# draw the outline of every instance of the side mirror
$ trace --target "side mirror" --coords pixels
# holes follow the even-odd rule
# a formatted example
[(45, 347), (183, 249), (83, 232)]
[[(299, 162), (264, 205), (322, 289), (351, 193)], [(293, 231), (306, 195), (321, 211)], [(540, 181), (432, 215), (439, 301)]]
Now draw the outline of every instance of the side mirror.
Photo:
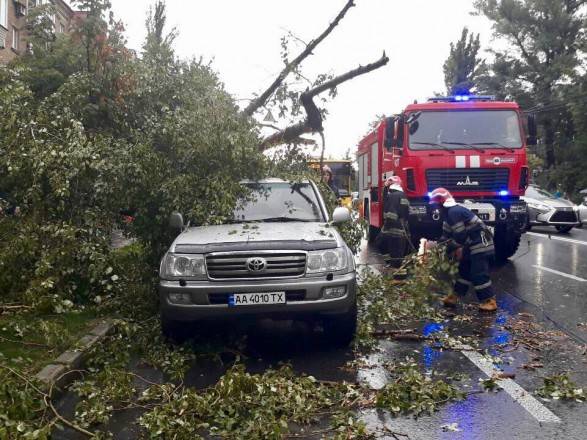
[(337, 207), (334, 211), (332, 217), (334, 219), (331, 221), (335, 224), (339, 224), (344, 223), (351, 220), (350, 211), (345, 207)]
[(384, 146), (388, 151), (391, 151), (393, 146), (393, 140), (394, 130), (396, 118), (392, 117), (385, 118)]
[(534, 114), (529, 114), (527, 124), (528, 128), (528, 132), (527, 139), (526, 141), (527, 145), (535, 146), (537, 143), (537, 130), (536, 119)]
[(404, 133), (405, 119), (403, 115), (401, 115), (397, 120), (397, 135), (396, 144), (397, 148), (401, 148), (400, 149), (404, 147)]
[(170, 215), (169, 220), (169, 227), (173, 229), (177, 229), (182, 230), (184, 227), (184, 222), (181, 213), (177, 212), (174, 212)]

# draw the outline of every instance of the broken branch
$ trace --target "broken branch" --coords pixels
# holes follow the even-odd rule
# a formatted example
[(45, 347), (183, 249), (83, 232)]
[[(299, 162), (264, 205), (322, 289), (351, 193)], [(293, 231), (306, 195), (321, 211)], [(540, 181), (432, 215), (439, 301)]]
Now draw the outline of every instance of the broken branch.
[(356, 77), (370, 72), (387, 64), (389, 59), (384, 52), (381, 58), (375, 62), (359, 67), (334, 78), (301, 94), (300, 99), (307, 115), (306, 120), (297, 123), (269, 136), (262, 141), (260, 145), (260, 150), (263, 151), (273, 146), (289, 143), (303, 134), (308, 133), (322, 132), (322, 118), (319, 110), (313, 100), (314, 97), (323, 92), (332, 89), (345, 82)]
[(248, 116), (252, 116), (257, 109), (265, 105), (267, 101), (283, 82), (290, 72), (292, 72), (306, 57), (310, 55), (313, 51), (332, 31), (344, 17), (350, 8), (354, 6), (354, 0), (349, 0), (333, 21), (323, 33), (317, 38), (309, 42), (306, 47), (295, 59), (288, 63), (269, 87), (257, 98), (252, 101), (245, 109), (243, 113)]

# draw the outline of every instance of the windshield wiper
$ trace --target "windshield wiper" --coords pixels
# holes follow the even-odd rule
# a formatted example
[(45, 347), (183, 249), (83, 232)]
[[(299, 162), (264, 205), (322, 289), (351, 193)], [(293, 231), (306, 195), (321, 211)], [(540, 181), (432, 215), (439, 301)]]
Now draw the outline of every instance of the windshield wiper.
[(460, 142), (455, 142), (441, 141), (442, 143), (450, 145), (455, 145), (469, 147), (481, 153), (485, 153), (485, 150), (481, 148), (477, 147), (474, 146), (478, 144), (471, 144)]
[(269, 218), (259, 219), (255, 221), (264, 222), (314, 222), (318, 220), (307, 219), (304, 219), (288, 217), (273, 217)]
[(477, 142), (470, 145), (478, 145), (495, 146), (505, 149), (509, 152), (514, 152), (516, 151), (512, 148), (507, 146), (505, 146), (499, 143), (493, 142)]
[(455, 152), (454, 150), (439, 143), (433, 142), (411, 142), (411, 144), (418, 145), (424, 145), (435, 146), (440, 148), (444, 150), (454, 154)]

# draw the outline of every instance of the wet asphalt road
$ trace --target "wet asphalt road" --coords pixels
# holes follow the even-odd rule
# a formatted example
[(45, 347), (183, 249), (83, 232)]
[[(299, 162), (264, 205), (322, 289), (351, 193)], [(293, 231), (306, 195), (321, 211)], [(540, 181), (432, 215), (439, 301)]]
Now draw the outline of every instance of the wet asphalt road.
[[(585, 354), (587, 327), (579, 325), (587, 322), (587, 280), (587, 246), (587, 230), (574, 230), (569, 234), (561, 235), (552, 230), (538, 228), (525, 236), (519, 251), (510, 263), (494, 268), (492, 275), (498, 295), (499, 313), (489, 316), (478, 315), (472, 308), (457, 309), (457, 315), (465, 314), (473, 318), (465, 322), (448, 321), (441, 326), (423, 323), (420, 329), (425, 335), (451, 327), (453, 334), (477, 335), (493, 356), (498, 356), (493, 367), (515, 375), (514, 383), (530, 394), (542, 385), (542, 377), (567, 371), (580, 387), (587, 388), (587, 358)], [(437, 351), (426, 342), (381, 341), (377, 351), (363, 360), (365, 365), (355, 372), (344, 367), (354, 357), (350, 350), (331, 349), (318, 333), (303, 323), (296, 324), (264, 322), (247, 331), (248, 342), (244, 352), (249, 371), (258, 372), (282, 362), (290, 362), (295, 370), (326, 380), (360, 381), (374, 388), (383, 387), (389, 378), (382, 364), (411, 356), (427, 371), (434, 370), (446, 374), (462, 373), (467, 376), (460, 385), (466, 390), (479, 390), (478, 380), (488, 378), (463, 351)], [(362, 413), (362, 417), (373, 431), (382, 432), (385, 427), (410, 437), (383, 435), (379, 438), (396, 438), (416, 440), (433, 439), (500, 439), (587, 439), (587, 404), (536, 400), (539, 407), (528, 409), (504, 390), (495, 393), (473, 394), (463, 401), (445, 405), (436, 413), (416, 419), (409, 417), (392, 417), (384, 411), (369, 410)], [(520, 315), (537, 324), (544, 330), (551, 330), (560, 335), (547, 343), (539, 341), (539, 352), (517, 344), (506, 352), (495, 351), (494, 344), (512, 342), (511, 326), (520, 321)], [(229, 356), (222, 365), (217, 362), (199, 362), (187, 373), (186, 384), (198, 388), (212, 384), (221, 376), (231, 361)], [(141, 413), (134, 411), (116, 413), (107, 429), (113, 432), (116, 439), (135, 439), (139, 435), (135, 422)], [(382, 269), (382, 258), (373, 250), (366, 247), (360, 257), (360, 264)], [(139, 374), (152, 381), (164, 381), (159, 371), (137, 364), (132, 367)], [(77, 398), (66, 393), (59, 406), (64, 414), (70, 415)], [(55, 434), (56, 440), (81, 438), (70, 430)], [(521, 368), (524, 364), (537, 361), (544, 366), (534, 371)], [(545, 414), (551, 414), (558, 421), (540, 422)], [(441, 426), (454, 423), (457, 431), (444, 431)], [(212, 331), (236, 331), (220, 328)]]

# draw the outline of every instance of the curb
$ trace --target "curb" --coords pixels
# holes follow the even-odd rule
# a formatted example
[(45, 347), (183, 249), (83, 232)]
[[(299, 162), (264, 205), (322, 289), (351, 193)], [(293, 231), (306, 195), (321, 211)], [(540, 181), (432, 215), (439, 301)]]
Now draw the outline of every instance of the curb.
[(41, 382), (46, 389), (57, 388), (63, 388), (75, 379), (76, 374), (68, 374), (81, 368), (87, 359), (88, 355), (88, 351), (108, 335), (113, 332), (117, 324), (116, 320), (110, 319), (105, 319), (92, 328), (89, 333), (77, 341), (74, 348), (65, 351), (51, 363), (45, 367), (35, 375), (35, 379)]

